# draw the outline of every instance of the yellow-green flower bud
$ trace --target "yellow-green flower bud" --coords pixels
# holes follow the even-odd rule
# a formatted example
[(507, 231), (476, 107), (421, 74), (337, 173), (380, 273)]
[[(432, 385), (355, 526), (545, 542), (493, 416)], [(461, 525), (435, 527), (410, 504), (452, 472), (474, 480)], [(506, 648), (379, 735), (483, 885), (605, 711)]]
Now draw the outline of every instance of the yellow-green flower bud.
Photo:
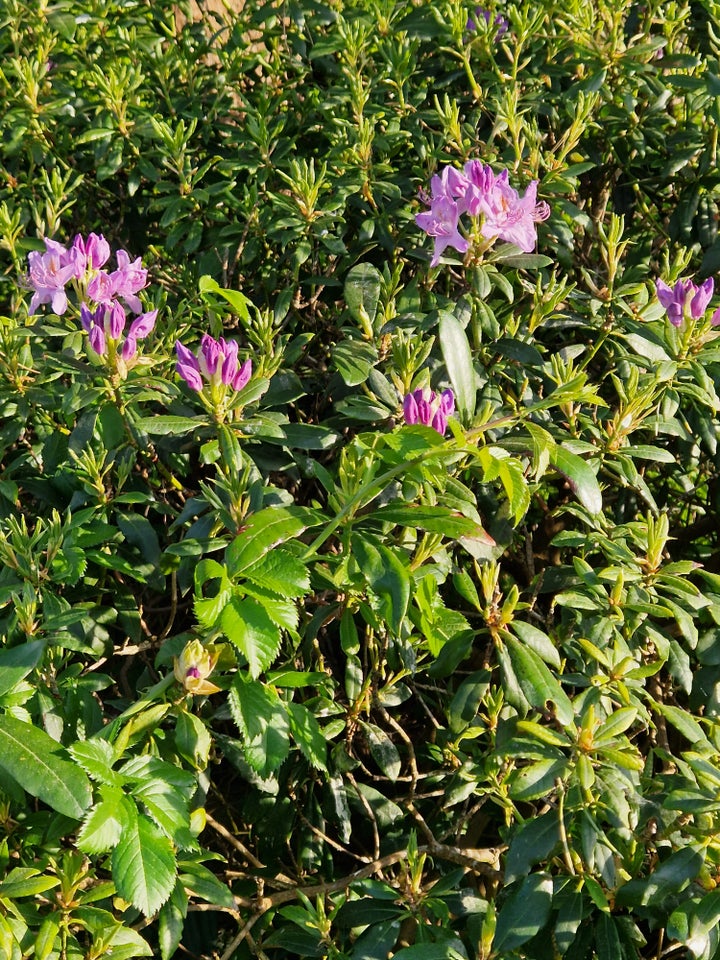
[(193, 694), (205, 695), (216, 692), (221, 689), (206, 679), (212, 672), (217, 661), (218, 653), (205, 647), (200, 640), (195, 639), (187, 643), (181, 655), (174, 659), (174, 674), (176, 679), (188, 693)]

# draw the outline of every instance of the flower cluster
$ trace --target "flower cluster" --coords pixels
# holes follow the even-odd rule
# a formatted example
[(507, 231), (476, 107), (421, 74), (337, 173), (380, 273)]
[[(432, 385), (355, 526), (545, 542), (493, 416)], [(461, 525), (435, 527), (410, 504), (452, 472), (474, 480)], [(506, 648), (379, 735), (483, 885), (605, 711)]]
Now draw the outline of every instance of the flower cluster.
[(514, 244), (525, 253), (534, 251), (537, 240), (536, 223), (548, 219), (551, 210), (546, 202), (537, 203), (537, 181), (531, 181), (523, 197), (509, 184), (509, 173), (505, 169), (498, 175), (488, 166), (477, 160), (467, 161), (462, 171), (450, 166), (431, 179), (431, 195), (421, 197), (429, 206), (429, 210), (416, 215), (415, 219), (418, 226), (434, 239), (435, 243), (431, 266), (436, 266), (446, 247), (450, 246), (463, 254), (470, 248), (470, 240), (459, 230), (460, 217), (464, 214), (475, 220), (481, 237), (489, 244), (497, 239)]
[[(688, 279), (678, 279), (672, 288), (660, 280), (656, 280), (656, 289), (658, 300), (665, 310), (670, 321), (675, 327), (681, 327), (686, 319), (697, 320), (704, 316), (714, 292), (714, 278), (708, 278), (700, 286)], [(720, 307), (713, 312), (710, 322), (712, 326), (720, 326)]]
[(403, 402), (403, 410), (406, 423), (411, 425), (419, 423), (425, 425), (430, 426), (443, 436), (446, 430), (448, 419), (454, 411), (454, 395), (452, 389), (446, 389), (439, 395), (428, 388), (420, 388), (406, 395)]
[(83, 329), (87, 332), (91, 349), (100, 356), (108, 355), (114, 361), (127, 324), (127, 310), (137, 315), (132, 321), (119, 353), (126, 364), (136, 356), (138, 339), (146, 337), (154, 328), (157, 310), (143, 313), (138, 293), (147, 285), (147, 270), (142, 267), (141, 257), (132, 261), (126, 250), (119, 249), (116, 254), (117, 267), (112, 272), (104, 269), (111, 256), (110, 246), (103, 236), (92, 233), (86, 238), (78, 234), (69, 249), (53, 239), (45, 239), (45, 252), (33, 251), (28, 256), (29, 269), (27, 281), (33, 292), (28, 313), (35, 314), (41, 305), (50, 304), (53, 312), (61, 316), (68, 308), (67, 286), (74, 289), (80, 302), (80, 318)]
[(490, 10), (479, 6), (475, 10), (474, 18), (470, 17), (467, 22), (467, 29), (470, 31), (477, 31), (480, 18), (484, 19), (486, 24), (490, 25), (492, 19), (493, 24), (498, 27), (495, 37), (495, 41), (499, 40), (507, 31), (509, 26), (508, 20), (499, 13), (493, 18)]
[(197, 354), (193, 353), (179, 341), (176, 342), (177, 365), (175, 369), (193, 391), (202, 392), (206, 380), (211, 388), (230, 387), (236, 391), (243, 389), (249, 381), (252, 373), (252, 365), (249, 359), (240, 365), (238, 358), (238, 344), (234, 341), (227, 341), (222, 338), (216, 340), (206, 333), (202, 338)]

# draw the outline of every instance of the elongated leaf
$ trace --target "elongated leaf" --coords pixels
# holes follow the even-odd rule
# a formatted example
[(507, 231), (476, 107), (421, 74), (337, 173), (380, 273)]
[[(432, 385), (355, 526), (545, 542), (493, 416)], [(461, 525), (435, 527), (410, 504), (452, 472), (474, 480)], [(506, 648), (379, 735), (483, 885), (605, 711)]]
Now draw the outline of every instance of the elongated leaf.
[(45, 642), (41, 640), (35, 640), (13, 647), (0, 650), (0, 696), (4, 695), (10, 691), (31, 672), (38, 663), (45, 649)]
[(226, 563), (229, 577), (234, 578), (254, 564), (275, 547), (282, 543), (296, 538), (308, 527), (321, 522), (321, 518), (318, 513), (310, 509), (299, 507), (274, 507), (264, 509), (250, 516), (242, 531), (229, 546), (226, 552)]
[(411, 588), (408, 570), (395, 553), (382, 544), (374, 543), (358, 535), (352, 537), (352, 551), (368, 583), (376, 595), (385, 601), (382, 612), (394, 634), (399, 634), (409, 603)]
[(373, 724), (360, 721), (360, 726), (366, 736), (370, 753), (383, 774), (393, 781), (397, 780), (401, 770), (401, 759), (396, 745), (385, 731)]
[(559, 842), (560, 834), (558, 814), (555, 810), (551, 810), (539, 817), (525, 821), (514, 836), (507, 853), (505, 867), (505, 882), (509, 883), (529, 873), (530, 867), (546, 858)]
[(550, 452), (550, 461), (555, 468), (565, 476), (573, 492), (581, 503), (590, 513), (597, 514), (602, 512), (603, 503), (602, 494), (595, 473), (590, 465), (580, 457), (558, 444)]
[(442, 534), (452, 539), (469, 538), (478, 539), (492, 546), (494, 541), (480, 524), (456, 511), (440, 506), (434, 506), (390, 503), (374, 510), (372, 514), (373, 521), (388, 522), (413, 529), (419, 529)]
[(112, 854), (112, 875), (118, 894), (147, 916), (155, 914), (171, 895), (176, 881), (175, 857), (172, 843), (155, 825), (148, 817), (141, 813), (136, 813), (133, 805), (129, 804), (128, 809), (134, 811), (127, 816), (120, 839)]
[(369, 263), (359, 263), (352, 267), (347, 275), (344, 286), (344, 296), (349, 310), (353, 317), (359, 324), (361, 329), (370, 334), (376, 313), (380, 295), (382, 276), (376, 267)]
[(447, 311), (441, 311), (439, 325), (439, 338), (442, 353), (455, 396), (457, 407), (463, 420), (468, 421), (475, 411), (476, 395), (476, 378), (471, 351), (465, 330), (455, 315)]
[(244, 320), (249, 322), (249, 306), (252, 306), (252, 301), (239, 291), (220, 287), (216, 280), (209, 275), (204, 275), (200, 277), (198, 284), (199, 290), (204, 300), (212, 302), (212, 297), (208, 297), (207, 294), (215, 294), (223, 298), (232, 308), (237, 315)]
[(532, 874), (524, 879), (521, 885), (503, 904), (498, 915), (492, 950), (500, 955), (505, 955), (528, 941), (544, 926), (548, 919), (551, 911), (553, 886), (551, 878), (538, 874)]
[(136, 427), (143, 433), (154, 435), (182, 435), (190, 433), (206, 425), (201, 419), (169, 415), (159, 415), (154, 417), (139, 418), (135, 423)]
[(515, 675), (524, 695), (530, 704), (539, 710), (544, 711), (550, 708), (554, 709), (560, 722), (566, 725), (572, 723), (574, 712), (571, 702), (555, 677), (541, 658), (530, 648), (508, 634), (504, 638)]
[(82, 769), (74, 763), (61, 757), (62, 747), (45, 732), (8, 714), (0, 716), (0, 770), (5, 771), (30, 794), (42, 800), (58, 812), (75, 819), (81, 819), (91, 802), (92, 794), (90, 782)]

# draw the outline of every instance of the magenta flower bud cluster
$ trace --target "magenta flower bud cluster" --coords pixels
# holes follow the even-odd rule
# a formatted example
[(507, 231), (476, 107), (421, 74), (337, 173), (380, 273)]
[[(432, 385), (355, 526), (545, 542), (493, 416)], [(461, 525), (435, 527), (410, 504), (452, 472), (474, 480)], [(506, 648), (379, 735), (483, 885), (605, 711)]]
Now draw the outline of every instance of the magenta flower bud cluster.
[(50, 304), (54, 313), (62, 315), (68, 307), (67, 286), (72, 284), (81, 299), (80, 319), (93, 351), (102, 357), (107, 353), (110, 340), (116, 349), (123, 337), (128, 318), (127, 310), (137, 315), (132, 321), (122, 346), (121, 355), (126, 362), (134, 358), (137, 351), (137, 341), (146, 337), (154, 327), (158, 311), (143, 312), (138, 293), (147, 285), (147, 270), (143, 268), (141, 258), (132, 260), (127, 252), (121, 249), (116, 252), (116, 269), (112, 271), (104, 269), (111, 256), (110, 246), (103, 236), (92, 233), (87, 238), (77, 235), (69, 249), (53, 239), (45, 239), (45, 252), (34, 251), (29, 254), (28, 283), (33, 292), (29, 308), (30, 315), (35, 314), (41, 305)]
[(521, 251), (528, 253), (534, 251), (537, 241), (536, 223), (548, 219), (551, 210), (546, 202), (537, 202), (537, 181), (531, 181), (522, 198), (509, 182), (509, 174), (507, 169), (496, 175), (491, 167), (478, 160), (466, 162), (462, 170), (449, 166), (431, 179), (431, 194), (421, 196), (430, 208), (415, 216), (416, 224), (434, 240), (434, 251), (430, 266), (436, 266), (448, 245), (465, 254), (471, 244), (460, 228), (460, 219), (464, 214), (478, 221), (482, 237), (491, 243), (498, 239), (516, 245)]
[[(670, 321), (676, 327), (681, 327), (686, 319), (698, 320), (705, 315), (714, 291), (714, 280), (712, 276), (699, 285), (688, 279), (679, 279), (671, 288), (661, 280), (656, 280), (656, 289), (658, 300), (665, 310)], [(713, 312), (711, 319), (711, 326), (720, 326), (720, 307)]]
[(455, 404), (453, 391), (447, 388), (439, 395), (428, 388), (421, 388), (410, 393), (404, 398), (403, 405), (404, 418), (407, 424), (411, 425), (419, 423), (431, 427), (443, 436), (447, 428), (448, 419), (454, 411)]
[(177, 358), (176, 370), (191, 389), (198, 392), (202, 391), (205, 382), (212, 386), (228, 386), (237, 391), (245, 387), (251, 378), (252, 365), (249, 359), (241, 364), (238, 359), (238, 344), (234, 341), (227, 341), (222, 338), (216, 340), (206, 333), (202, 338), (196, 355), (179, 341), (175, 342)]
[(496, 42), (507, 32), (509, 25), (508, 20), (499, 13), (493, 19), (491, 11), (485, 8), (478, 6), (475, 10), (474, 18), (470, 17), (467, 22), (467, 29), (470, 31), (477, 31), (479, 21), (483, 18), (488, 26), (492, 21), (498, 28), (494, 38)]

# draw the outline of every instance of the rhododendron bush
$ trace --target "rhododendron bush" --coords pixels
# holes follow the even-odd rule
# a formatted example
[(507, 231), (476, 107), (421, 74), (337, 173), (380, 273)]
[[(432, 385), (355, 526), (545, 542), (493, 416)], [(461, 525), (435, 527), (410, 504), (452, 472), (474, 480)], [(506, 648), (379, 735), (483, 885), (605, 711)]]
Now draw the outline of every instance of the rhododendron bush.
[(366, 960), (639, 960), (720, 958), (720, 641), (718, 167), (720, 8), (716, 3), (476, 3), (465, 0), (350, 0), (225, 4), (217, 11), (153, 1), (36, 4), (7, 0), (0, 14), (0, 862), (0, 957), (15, 960), (318, 958)]

